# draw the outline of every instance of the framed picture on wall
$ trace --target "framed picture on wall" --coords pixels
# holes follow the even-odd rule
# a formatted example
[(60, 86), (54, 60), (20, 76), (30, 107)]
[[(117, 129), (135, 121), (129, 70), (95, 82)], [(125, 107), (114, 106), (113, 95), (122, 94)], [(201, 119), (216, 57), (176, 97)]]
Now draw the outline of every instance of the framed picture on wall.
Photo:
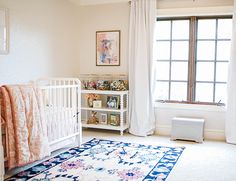
[(7, 54), (8, 52), (8, 31), (7, 16), (7, 9), (1, 8), (0, 8), (0, 54)]
[(96, 65), (99, 66), (119, 66), (120, 64), (120, 30), (113, 30), (109, 31), (97, 31), (96, 34)]

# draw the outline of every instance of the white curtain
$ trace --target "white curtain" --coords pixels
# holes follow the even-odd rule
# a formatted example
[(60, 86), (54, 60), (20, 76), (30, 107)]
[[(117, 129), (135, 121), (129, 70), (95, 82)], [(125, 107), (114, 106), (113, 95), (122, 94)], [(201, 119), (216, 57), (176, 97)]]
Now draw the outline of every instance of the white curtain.
[(231, 59), (229, 63), (229, 67), (228, 80), (227, 84), (228, 86), (228, 92), (227, 109), (226, 116), (225, 129), (226, 141), (229, 143), (236, 144), (236, 0), (234, 0), (234, 5), (233, 24), (232, 40), (231, 55)]
[(154, 133), (155, 129), (155, 122), (153, 101), (152, 97), (153, 85), (153, 65), (152, 67), (153, 59), (153, 36), (155, 23), (156, 13), (156, 0), (132, 0), (131, 3), (130, 19), (129, 40), (129, 76), (130, 98), (130, 126), (129, 133), (139, 136), (146, 136)]

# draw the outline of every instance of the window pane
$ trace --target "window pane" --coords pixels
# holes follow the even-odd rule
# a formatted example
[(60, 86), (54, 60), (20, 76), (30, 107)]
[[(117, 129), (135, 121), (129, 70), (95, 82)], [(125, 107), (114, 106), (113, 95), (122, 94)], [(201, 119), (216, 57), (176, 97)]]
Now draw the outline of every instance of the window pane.
[(215, 42), (213, 41), (198, 41), (197, 44), (197, 60), (214, 60), (215, 58)]
[(183, 80), (187, 81), (188, 77), (188, 62), (172, 62), (171, 69), (171, 80)]
[(221, 39), (231, 39), (232, 35), (232, 19), (219, 19), (218, 22), (218, 38)]
[(197, 17), (197, 27), (196, 38), (191, 46), (190, 41), (190, 20), (186, 18), (186, 19), (173, 20), (173, 19), (157, 21), (156, 26), (155, 33), (154, 58), (156, 60), (154, 63), (156, 74), (156, 79), (157, 81), (155, 93), (155, 98), (161, 100), (174, 100), (178, 101), (187, 100), (188, 90), (188, 81), (189, 65), (189, 46), (193, 48), (193, 55), (195, 55), (196, 61), (191, 70), (196, 68), (196, 69), (191, 76), (196, 81), (195, 86), (195, 101), (206, 102), (220, 102), (225, 103), (226, 99), (226, 85), (228, 73), (228, 62), (230, 59), (232, 28), (232, 19), (230, 18), (218, 17), (205, 19)]
[(196, 80), (199, 81), (214, 81), (214, 63), (212, 62), (213, 63), (209, 62), (197, 62), (196, 73)]
[(169, 80), (169, 69), (170, 63), (168, 62), (156, 62), (155, 67), (156, 65), (156, 79), (159, 80)]
[(156, 49), (153, 51), (155, 52), (154, 55), (154, 60), (169, 60), (170, 58), (170, 42), (157, 42), (156, 45)]
[(187, 41), (173, 41), (172, 44), (172, 60), (188, 60), (189, 56), (189, 42)]
[(173, 100), (182, 101), (186, 101), (187, 99), (187, 83), (177, 82), (172, 82), (171, 85), (171, 95), (170, 99)]
[(189, 39), (189, 20), (174, 20), (172, 26), (172, 39)]
[(216, 65), (216, 81), (219, 82), (227, 82), (228, 70), (228, 63), (222, 62), (217, 62)]
[(209, 83), (196, 83), (196, 96), (195, 101), (206, 102), (213, 102), (213, 84)]
[(226, 101), (227, 95), (227, 85), (225, 84), (216, 84), (215, 87), (215, 102), (218, 103), (218, 102), (222, 103), (226, 103), (227, 99)]
[(155, 29), (155, 35), (156, 40), (161, 40), (166, 39), (170, 40), (170, 33), (171, 25), (171, 21), (157, 21)]
[(217, 60), (229, 60), (230, 58), (231, 42), (229, 41), (218, 41), (217, 44)]
[(156, 83), (155, 92), (155, 100), (168, 100), (169, 88), (169, 83), (167, 82), (161, 82), (157, 81)]
[(215, 39), (216, 31), (216, 20), (214, 19), (205, 19), (203, 20), (198, 20), (198, 24), (197, 37), (199, 39)]

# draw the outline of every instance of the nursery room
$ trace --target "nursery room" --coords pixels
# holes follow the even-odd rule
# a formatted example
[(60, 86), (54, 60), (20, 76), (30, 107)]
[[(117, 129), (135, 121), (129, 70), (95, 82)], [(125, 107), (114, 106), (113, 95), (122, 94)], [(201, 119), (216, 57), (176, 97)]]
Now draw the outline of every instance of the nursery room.
[(0, 180), (12, 181), (19, 180), (104, 181), (152, 180), (165, 181), (236, 181), (236, 173), (234, 167), (236, 163), (236, 39), (236, 0), (0, 0), (0, 108), (1, 122), (0, 137)]

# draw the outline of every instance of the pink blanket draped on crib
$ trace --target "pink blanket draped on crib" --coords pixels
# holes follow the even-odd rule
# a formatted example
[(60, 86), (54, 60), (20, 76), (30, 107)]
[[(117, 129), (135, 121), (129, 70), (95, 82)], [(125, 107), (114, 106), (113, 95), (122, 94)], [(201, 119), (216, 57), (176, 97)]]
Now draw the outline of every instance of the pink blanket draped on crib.
[(1, 117), (5, 124), (7, 141), (8, 163), (8, 167), (12, 168), (25, 165), (25, 164), (30, 163), (43, 158), (46, 156), (50, 155), (49, 146), (46, 129), (46, 123), (44, 117), (42, 95), (39, 89), (33, 86), (29, 85), (9, 85), (0, 87), (1, 107)]

